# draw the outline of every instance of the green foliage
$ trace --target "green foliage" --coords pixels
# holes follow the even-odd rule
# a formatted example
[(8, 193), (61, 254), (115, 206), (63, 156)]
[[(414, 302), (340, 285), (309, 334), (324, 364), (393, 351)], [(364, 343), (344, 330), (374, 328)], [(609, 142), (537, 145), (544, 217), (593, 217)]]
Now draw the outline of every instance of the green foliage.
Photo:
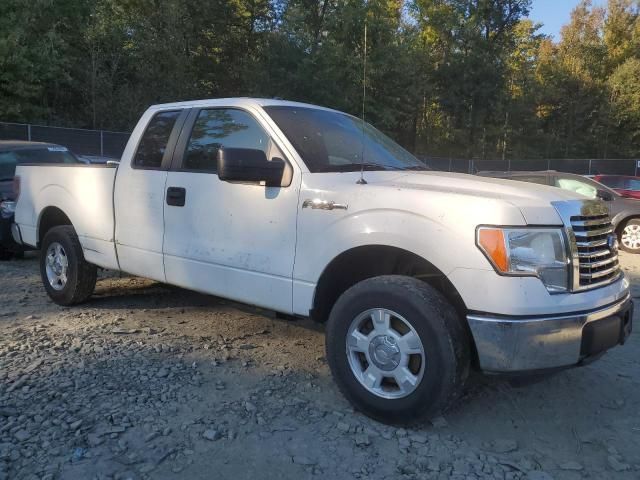
[(640, 58), (631, 57), (614, 71), (608, 81), (608, 85), (611, 96), (611, 107), (614, 131), (618, 134), (618, 148), (622, 155), (637, 156), (640, 143)]
[[(367, 62), (365, 117), (418, 154), (472, 158), (607, 157), (640, 155), (640, 0), (609, 0), (607, 8), (594, 7), (589, 0), (580, 2), (557, 43), (544, 36), (527, 17), (531, 0), (196, 0), (3, 0), (0, 4), (0, 119), (113, 129), (131, 129), (141, 112), (150, 104), (196, 98), (251, 95), (283, 98), (322, 104), (361, 116), (363, 107), (363, 66)], [(364, 45), (365, 22), (367, 27), (367, 49)]]

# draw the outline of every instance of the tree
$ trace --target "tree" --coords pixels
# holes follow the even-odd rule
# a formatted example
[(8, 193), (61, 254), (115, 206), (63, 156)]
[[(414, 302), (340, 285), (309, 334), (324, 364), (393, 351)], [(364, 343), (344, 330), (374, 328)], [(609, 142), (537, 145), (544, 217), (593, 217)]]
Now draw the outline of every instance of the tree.
[[(129, 130), (150, 104), (205, 97), (244, 96), (279, 97), (330, 106), (358, 116), (363, 112), (363, 86), (366, 90), (365, 118), (420, 155), (509, 160), (525, 158), (639, 156), (640, 144), (637, 134), (637, 62), (640, 58), (640, 0), (609, 0), (606, 8), (594, 7), (590, 0), (580, 1), (557, 43), (539, 33), (539, 27), (526, 18), (531, 0), (212, 0), (68, 0), (60, 3), (47, 0), (5, 0), (0, 3), (0, 120), (40, 122), (69, 126)], [(367, 24), (367, 46), (363, 41)], [(367, 74), (362, 78), (366, 58)]]
[(608, 68), (610, 72), (626, 61), (629, 57), (640, 55), (640, 2), (632, 0), (608, 0), (606, 20), (604, 26), (603, 38), (607, 49)]
[(70, 122), (78, 114), (73, 99), (74, 81), (73, 74), (81, 53), (77, 47), (83, 23), (88, 13), (87, 2), (79, 0), (72, 3), (41, 0), (3, 0), (0, 4), (0, 113), (3, 120), (25, 120)]
[(608, 81), (612, 102), (612, 116), (617, 137), (615, 142), (619, 149), (619, 154), (623, 156), (638, 157), (640, 142), (640, 58), (631, 57), (616, 69)]

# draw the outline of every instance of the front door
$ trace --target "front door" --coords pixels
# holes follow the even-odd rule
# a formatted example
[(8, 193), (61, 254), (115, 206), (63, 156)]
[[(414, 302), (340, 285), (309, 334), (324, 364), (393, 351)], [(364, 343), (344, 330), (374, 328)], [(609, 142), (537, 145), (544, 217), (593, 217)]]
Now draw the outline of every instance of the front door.
[(292, 311), (292, 275), (295, 251), (297, 207), (301, 175), (287, 163), (283, 187), (267, 187), (263, 185), (224, 182), (217, 177), (217, 153), (220, 148), (247, 148), (264, 150), (268, 158), (284, 157), (268, 132), (268, 126), (261, 123), (250, 111), (233, 108), (211, 108), (192, 111), (176, 148), (173, 167), (168, 174), (165, 210), (164, 264), (168, 283), (284, 312)]

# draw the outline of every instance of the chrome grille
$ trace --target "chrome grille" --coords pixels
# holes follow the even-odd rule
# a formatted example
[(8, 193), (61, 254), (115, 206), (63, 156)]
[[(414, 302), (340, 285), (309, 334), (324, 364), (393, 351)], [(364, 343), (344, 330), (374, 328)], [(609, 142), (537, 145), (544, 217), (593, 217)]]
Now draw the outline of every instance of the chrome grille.
[(571, 228), (575, 236), (575, 246), (577, 251), (578, 267), (574, 272), (578, 275), (578, 282), (574, 281), (574, 285), (581, 289), (593, 287), (612, 282), (620, 275), (617, 246), (617, 241), (612, 246), (610, 238), (614, 232), (611, 222), (607, 213), (598, 215), (583, 215), (570, 217)]

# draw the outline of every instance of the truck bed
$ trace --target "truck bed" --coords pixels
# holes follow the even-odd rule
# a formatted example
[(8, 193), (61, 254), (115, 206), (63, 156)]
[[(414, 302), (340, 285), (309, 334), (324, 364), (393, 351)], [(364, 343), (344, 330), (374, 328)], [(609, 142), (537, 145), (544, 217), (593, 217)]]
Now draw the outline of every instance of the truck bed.
[(39, 245), (39, 220), (46, 209), (58, 209), (66, 215), (75, 229), (83, 247), (86, 260), (104, 268), (118, 268), (114, 239), (114, 221), (113, 194), (114, 182), (117, 169), (111, 165), (89, 165), (49, 164), (45, 165), (29, 164), (17, 166), (16, 175), (20, 177), (20, 200), (15, 219), (20, 226), (23, 242), (34, 247)]

